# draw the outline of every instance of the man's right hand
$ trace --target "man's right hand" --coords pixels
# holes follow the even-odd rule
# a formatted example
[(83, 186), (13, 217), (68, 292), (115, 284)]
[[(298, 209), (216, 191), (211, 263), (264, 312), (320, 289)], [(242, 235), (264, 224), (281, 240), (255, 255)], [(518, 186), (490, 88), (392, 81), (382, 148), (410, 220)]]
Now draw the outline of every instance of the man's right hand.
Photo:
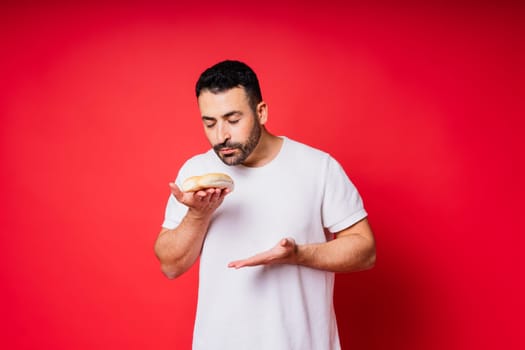
[(188, 207), (191, 214), (202, 218), (210, 216), (220, 205), (224, 199), (225, 196), (231, 192), (231, 191), (227, 189), (211, 188), (194, 192), (184, 192), (174, 183), (169, 183), (171, 191), (176, 200)]

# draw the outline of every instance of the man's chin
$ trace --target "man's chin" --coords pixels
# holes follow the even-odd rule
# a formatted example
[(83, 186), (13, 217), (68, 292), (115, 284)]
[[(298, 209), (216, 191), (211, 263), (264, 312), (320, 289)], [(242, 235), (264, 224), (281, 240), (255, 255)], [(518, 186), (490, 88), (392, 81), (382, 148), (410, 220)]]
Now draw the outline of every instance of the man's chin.
[(219, 157), (224, 164), (231, 166), (233, 166), (241, 164), (241, 159), (240, 161), (239, 157), (229, 156), (221, 156), (223, 155), (219, 156)]

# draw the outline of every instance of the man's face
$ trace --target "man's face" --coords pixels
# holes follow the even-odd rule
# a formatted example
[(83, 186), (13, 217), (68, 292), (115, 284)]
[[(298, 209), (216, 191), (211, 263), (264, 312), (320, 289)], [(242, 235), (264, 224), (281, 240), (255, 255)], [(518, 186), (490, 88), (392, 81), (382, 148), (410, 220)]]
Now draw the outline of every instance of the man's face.
[(261, 134), (261, 125), (258, 118), (250, 106), (248, 97), (245, 92), (244, 88), (235, 88), (215, 94), (207, 90), (202, 91), (198, 99), (199, 108), (201, 112), (205, 134), (214, 150), (220, 159), (227, 165), (234, 165), (243, 164), (253, 151), (258, 144)]

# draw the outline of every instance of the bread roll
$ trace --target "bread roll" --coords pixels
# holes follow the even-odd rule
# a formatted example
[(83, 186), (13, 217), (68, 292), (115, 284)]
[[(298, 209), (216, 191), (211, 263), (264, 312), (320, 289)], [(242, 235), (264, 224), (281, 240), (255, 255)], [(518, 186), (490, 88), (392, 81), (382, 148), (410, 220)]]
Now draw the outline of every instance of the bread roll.
[(183, 192), (193, 192), (209, 188), (215, 188), (228, 189), (232, 191), (234, 187), (234, 183), (232, 178), (226, 174), (222, 173), (210, 173), (199, 176), (193, 176), (185, 180), (182, 184), (181, 188)]

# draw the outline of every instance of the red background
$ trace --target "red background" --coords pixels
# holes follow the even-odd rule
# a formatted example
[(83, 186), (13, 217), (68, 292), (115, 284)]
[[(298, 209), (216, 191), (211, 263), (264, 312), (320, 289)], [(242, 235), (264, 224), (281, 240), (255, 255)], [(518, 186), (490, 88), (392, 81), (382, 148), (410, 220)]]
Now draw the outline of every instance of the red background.
[(168, 5), (164, 3), (96, 5), (4, 4), (0, 7), (1, 50), (0, 63), (0, 144), (2, 209), (0, 213), (0, 279), (1, 347), (8, 349), (189, 349), (196, 301), (197, 269), (172, 282), (162, 276), (152, 248), (161, 224), (170, 182), (186, 158), (209, 147), (202, 132), (193, 87), (200, 71), (219, 60), (229, 58), (244, 60), (257, 71), (270, 110), (269, 129), (332, 153), (343, 165), (363, 195), (377, 239), (378, 259), (374, 270), (337, 276), (335, 300), (343, 346), (347, 349), (524, 349), (523, 263), (520, 254), (523, 248), (524, 142), (524, 8), (511, 2), (459, 3), (454, 2), (357, 4), (341, 1), (240, 3), (234, 6), (201, 1), (196, 5)]

